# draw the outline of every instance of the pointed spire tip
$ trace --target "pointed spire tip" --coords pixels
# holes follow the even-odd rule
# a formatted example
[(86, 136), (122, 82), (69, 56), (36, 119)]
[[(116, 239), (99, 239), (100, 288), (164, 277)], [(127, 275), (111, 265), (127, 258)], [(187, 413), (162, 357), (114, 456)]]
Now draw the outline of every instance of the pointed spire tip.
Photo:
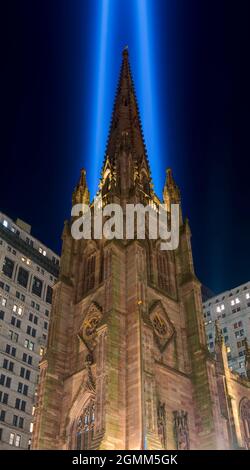
[(123, 49), (122, 53), (124, 57), (127, 56), (128, 56), (128, 45), (126, 45)]

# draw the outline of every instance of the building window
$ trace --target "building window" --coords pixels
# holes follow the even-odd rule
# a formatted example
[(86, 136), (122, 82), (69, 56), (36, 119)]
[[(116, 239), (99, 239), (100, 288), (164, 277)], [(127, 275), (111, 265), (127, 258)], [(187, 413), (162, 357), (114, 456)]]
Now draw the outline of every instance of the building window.
[(26, 396), (28, 395), (28, 387), (27, 385), (20, 382), (18, 383), (17, 392), (20, 393), (21, 393)]
[(12, 316), (11, 319), (11, 324), (17, 328), (20, 328), (21, 326), (21, 321), (15, 317)]
[(46, 250), (45, 250), (41, 247), (39, 247), (39, 253), (43, 255), (44, 256), (46, 256)]
[(23, 367), (21, 367), (20, 371), (20, 375), (21, 377), (27, 379), (25, 380), (30, 380), (30, 371), (26, 369)]
[[(19, 434), (11, 433), (10, 434), (9, 439), (9, 443), (10, 445), (14, 445), (16, 447), (20, 447), (21, 440), (21, 436)], [(18, 426), (21, 427), (23, 426)]]
[(41, 280), (34, 276), (32, 286), (32, 293), (33, 293), (38, 296), (41, 297), (42, 291), (43, 282)]
[(25, 269), (23, 267), (19, 267), (18, 275), (17, 277), (17, 281), (22, 287), (27, 288), (29, 276), (29, 272)]
[(0, 320), (4, 320), (4, 311), (0, 310)]
[(20, 447), (21, 440), (21, 436), (17, 434), (16, 433), (15, 441), (15, 445), (16, 447)]
[(10, 339), (17, 343), (18, 341), (19, 335), (11, 330), (10, 329), (8, 335)]
[(3, 374), (1, 374), (0, 377), (0, 385), (2, 385), (8, 388), (10, 388), (11, 384), (11, 378), (7, 377)]
[(23, 353), (23, 359), (22, 357), (23, 362), (27, 362), (28, 364), (32, 365), (32, 356), (28, 355), (25, 353)]
[(167, 259), (165, 255), (166, 254), (158, 253), (157, 259), (158, 277), (158, 283), (160, 288), (164, 290), (168, 290), (169, 284), (169, 277), (168, 272)]
[(52, 303), (52, 295), (53, 291), (51, 287), (51, 286), (48, 285), (47, 287), (46, 298), (46, 302), (50, 304)]
[(27, 332), (26, 330), (27, 334), (28, 334), (34, 337), (36, 337), (36, 329), (32, 328), (29, 324), (27, 327)]
[(13, 421), (12, 422), (13, 426), (17, 427), (18, 423), (18, 416), (17, 415), (13, 415)]
[(3, 297), (0, 297), (1, 303), (2, 306), (5, 307), (7, 303), (7, 299)]
[(24, 418), (23, 417), (19, 417), (19, 425), (18, 423), (19, 428), (21, 428), (22, 430), (24, 423)]
[(84, 293), (87, 293), (88, 291), (93, 289), (95, 284), (95, 255), (92, 255), (88, 257), (86, 264), (84, 282)]
[(5, 410), (1, 410), (0, 413), (0, 421), (4, 422), (5, 421), (6, 411)]
[(30, 350), (31, 351), (35, 350), (34, 349), (34, 342), (31, 341), (27, 339), (25, 339), (24, 343), (24, 347)]
[(8, 403), (8, 399), (9, 395), (8, 394), (1, 391), (0, 392), (0, 402), (7, 405)]
[(14, 262), (10, 259), (7, 257), (6, 256), (3, 265), (2, 271), (7, 277), (12, 278), (14, 267)]
[(76, 450), (85, 450), (90, 449), (94, 433), (95, 417), (95, 405), (92, 400), (85, 408), (82, 413), (80, 417), (76, 421), (76, 440), (75, 445), (76, 443)]
[(225, 306), (226, 305), (222, 304), (221, 305), (216, 307), (216, 311), (217, 313), (221, 313), (225, 308)]
[(10, 371), (11, 372), (13, 372), (14, 368), (14, 364), (13, 362), (6, 359), (4, 359), (3, 362), (3, 368)]
[(20, 316), (23, 314), (23, 307), (18, 306), (15, 304), (14, 303), (12, 311)]
[(12, 355), (14, 358), (16, 355), (16, 348), (12, 347), (8, 344), (6, 344), (6, 353)]
[(23, 400), (19, 400), (21, 399), (17, 398), (15, 404), (15, 408), (17, 409), (25, 412), (26, 404), (27, 403)]

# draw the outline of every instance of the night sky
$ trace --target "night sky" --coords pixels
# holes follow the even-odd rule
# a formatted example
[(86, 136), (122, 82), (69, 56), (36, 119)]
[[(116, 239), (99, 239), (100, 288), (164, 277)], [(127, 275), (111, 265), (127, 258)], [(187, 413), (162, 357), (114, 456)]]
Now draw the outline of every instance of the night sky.
[(1, 164), (0, 209), (12, 218), (19, 217), (32, 225), (32, 234), (60, 254), (60, 238), (64, 220), (70, 216), (72, 191), (78, 179), (81, 167), (85, 167), (92, 196), (97, 188), (121, 61), (121, 51), (127, 44), (156, 192), (160, 195), (164, 184), (166, 167), (171, 166), (182, 194), (183, 208), (190, 221), (196, 273), (202, 282), (216, 293), (236, 286), (250, 280), (249, 219), (250, 193), (250, 73), (249, 69), (250, 47), (250, 14), (249, 1), (197, 0), (14, 0), (1, 3), (1, 131), (0, 146)]

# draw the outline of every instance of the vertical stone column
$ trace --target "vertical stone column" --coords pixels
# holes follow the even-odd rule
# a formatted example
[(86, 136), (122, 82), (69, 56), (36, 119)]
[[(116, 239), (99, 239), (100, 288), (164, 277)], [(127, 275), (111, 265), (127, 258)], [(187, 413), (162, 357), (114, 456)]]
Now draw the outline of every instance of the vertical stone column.
[(216, 435), (214, 425), (214, 412), (211, 395), (208, 372), (208, 362), (206, 341), (203, 320), (203, 316), (200, 287), (200, 284), (195, 275), (194, 271), (192, 255), (191, 243), (190, 239), (191, 235), (188, 223), (186, 220), (181, 229), (180, 245), (178, 251), (178, 257), (179, 277), (180, 283), (179, 288), (180, 298), (183, 303), (185, 312), (187, 340), (192, 372), (192, 380), (194, 392), (194, 400), (200, 432), (198, 438), (200, 441), (200, 448), (205, 449), (217, 449)]
[(142, 331), (142, 335), (143, 339), (142, 344), (143, 370), (143, 383), (144, 391), (143, 395), (144, 401), (143, 405), (144, 413), (144, 449), (163, 449), (158, 434), (157, 407), (157, 395), (155, 375), (154, 352), (153, 350), (154, 344), (153, 330), (148, 326), (144, 325)]
[(46, 373), (42, 376), (39, 393), (41, 397), (39, 401), (39, 408), (37, 411), (37, 417), (34, 428), (34, 433), (35, 439), (33, 445), (33, 449), (60, 449), (60, 424), (65, 412), (62, 407), (63, 401), (63, 379), (69, 368), (68, 357), (68, 348), (70, 344), (69, 337), (72, 332), (72, 297), (73, 299), (72, 287), (62, 282), (58, 282), (54, 288), (54, 295), (48, 345), (48, 349), (45, 358), (46, 360), (44, 368)]
[(140, 301), (139, 274), (137, 268), (137, 262), (139, 243), (133, 242), (127, 246), (126, 259), (126, 294), (127, 298), (126, 313), (127, 356), (127, 375), (126, 379), (127, 397), (127, 424), (126, 437), (127, 435), (126, 446), (127, 449), (142, 449), (144, 444), (144, 437), (143, 433), (144, 423), (143, 395), (142, 358), (142, 337), (140, 313), (140, 309), (138, 303)]
[(106, 306), (111, 308), (104, 312), (103, 322), (107, 325), (106, 354), (106, 378), (105, 397), (105, 433), (101, 445), (101, 449), (121, 449), (125, 448), (125, 376), (126, 372), (125, 353), (126, 332), (125, 327), (125, 301), (126, 297), (125, 276), (125, 253), (122, 245), (116, 243), (112, 243), (111, 254), (111, 267), (111, 280), (107, 279), (109, 290), (106, 300)]

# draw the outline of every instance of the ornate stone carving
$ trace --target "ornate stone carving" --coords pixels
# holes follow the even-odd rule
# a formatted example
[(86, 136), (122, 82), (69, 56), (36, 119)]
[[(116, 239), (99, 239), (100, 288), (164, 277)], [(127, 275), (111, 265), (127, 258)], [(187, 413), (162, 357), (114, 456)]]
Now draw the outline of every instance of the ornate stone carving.
[(174, 417), (174, 433), (176, 441), (176, 448), (179, 450), (188, 450), (190, 447), (189, 439), (188, 418), (188, 413), (182, 410), (178, 411), (173, 411)]
[(175, 332), (174, 328), (170, 320), (167, 315), (167, 314), (160, 301), (156, 301), (151, 307), (149, 317), (150, 315), (150, 320), (154, 330), (156, 340), (161, 351), (163, 351), (168, 343), (172, 338)]
[(95, 392), (96, 384), (92, 373), (91, 366), (93, 362), (93, 359), (91, 354), (87, 354), (86, 358), (85, 359), (85, 363), (87, 371), (88, 376), (87, 377), (86, 386), (85, 388), (91, 392)]
[(88, 349), (91, 351), (93, 350), (96, 344), (96, 335), (97, 335), (96, 331), (99, 323), (102, 317), (102, 310), (100, 306), (96, 303), (94, 301), (89, 307), (85, 316), (84, 320), (82, 324), (79, 332), (79, 336), (84, 342)]
[(166, 449), (167, 443), (166, 424), (166, 416), (165, 403), (158, 402), (157, 411), (157, 416), (158, 434), (162, 444), (163, 449)]

